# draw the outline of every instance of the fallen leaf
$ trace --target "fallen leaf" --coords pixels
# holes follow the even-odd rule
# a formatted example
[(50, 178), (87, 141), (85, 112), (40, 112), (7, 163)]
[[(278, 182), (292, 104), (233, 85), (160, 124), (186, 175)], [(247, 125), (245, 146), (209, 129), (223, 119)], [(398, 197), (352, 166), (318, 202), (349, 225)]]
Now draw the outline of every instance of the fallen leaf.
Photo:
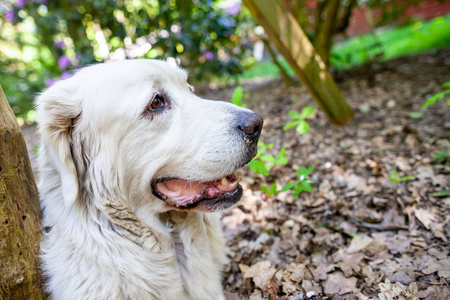
[(419, 270), (423, 273), (428, 275), (436, 272), (443, 268), (442, 267), (441, 263), (439, 263), (437, 259), (432, 256), (427, 255), (422, 258), (422, 261), (419, 267)]
[(324, 293), (328, 295), (333, 295), (338, 294), (340, 295), (348, 293), (356, 293), (358, 290), (356, 286), (357, 280), (355, 277), (346, 278), (341, 272), (336, 272), (329, 274), (327, 280), (323, 283), (324, 289)]
[(385, 283), (379, 283), (380, 292), (377, 296), (382, 300), (412, 300), (418, 298), (418, 288), (417, 283), (414, 282), (410, 283), (408, 287), (405, 286), (400, 283), (395, 283), (391, 284), (390, 280), (386, 279)]
[(430, 228), (430, 224), (434, 222), (436, 218), (435, 214), (434, 213), (429, 211), (429, 210), (414, 208), (414, 212), (416, 217), (425, 227), (425, 228), (429, 230)]
[(255, 286), (263, 290), (267, 289), (266, 288), (267, 281), (273, 276), (276, 271), (276, 269), (272, 267), (270, 262), (268, 261), (262, 261), (250, 266), (245, 272), (243, 276), (245, 280), (247, 278), (252, 278), (252, 279), (255, 284)]
[(362, 235), (358, 235), (353, 238), (350, 245), (347, 249), (347, 253), (355, 253), (361, 251), (367, 251), (373, 254), (380, 252), (387, 247), (387, 246), (380, 241), (375, 240), (371, 237)]

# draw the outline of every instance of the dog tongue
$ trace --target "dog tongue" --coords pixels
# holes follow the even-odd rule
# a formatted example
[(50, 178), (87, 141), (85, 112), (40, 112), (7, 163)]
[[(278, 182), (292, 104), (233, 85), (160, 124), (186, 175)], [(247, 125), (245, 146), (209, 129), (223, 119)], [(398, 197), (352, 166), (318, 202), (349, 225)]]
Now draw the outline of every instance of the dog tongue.
[(156, 188), (160, 195), (163, 195), (164, 199), (168, 204), (178, 206), (186, 206), (202, 199), (211, 199), (227, 192), (233, 191), (237, 186), (237, 177), (234, 175), (230, 175), (220, 180), (205, 182), (195, 182), (178, 179), (170, 180), (158, 183)]

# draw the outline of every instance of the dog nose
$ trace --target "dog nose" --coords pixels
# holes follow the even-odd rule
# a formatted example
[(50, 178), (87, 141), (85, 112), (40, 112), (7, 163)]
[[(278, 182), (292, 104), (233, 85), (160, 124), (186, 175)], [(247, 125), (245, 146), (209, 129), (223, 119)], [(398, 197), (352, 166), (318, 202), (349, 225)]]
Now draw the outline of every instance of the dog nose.
[(253, 113), (241, 113), (238, 117), (238, 127), (245, 135), (245, 136), (256, 139), (260, 136), (261, 131), (263, 123), (263, 119), (262, 118), (259, 114), (255, 113), (251, 112)]

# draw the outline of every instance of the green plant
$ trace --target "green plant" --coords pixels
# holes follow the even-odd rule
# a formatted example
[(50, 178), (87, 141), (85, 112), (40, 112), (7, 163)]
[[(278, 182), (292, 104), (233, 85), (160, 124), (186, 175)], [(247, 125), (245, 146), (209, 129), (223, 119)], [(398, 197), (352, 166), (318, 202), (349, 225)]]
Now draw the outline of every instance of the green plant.
[(449, 145), (447, 150), (443, 151), (437, 153), (434, 158), (436, 162), (441, 163), (446, 161), (450, 156), (450, 145)]
[(392, 170), (391, 175), (389, 179), (391, 181), (397, 184), (401, 183), (402, 182), (414, 179), (414, 177), (410, 175), (402, 177), (399, 178), (396, 170)]
[(315, 182), (315, 181), (307, 178), (314, 169), (314, 165), (308, 168), (302, 167), (300, 167), (297, 171), (297, 175), (299, 179), (299, 180), (292, 182), (290, 182), (283, 186), (284, 187), (280, 190), (282, 191), (293, 190), (293, 197), (297, 197), (302, 191), (305, 191), (310, 193), (313, 192), (313, 188), (310, 184)]
[(298, 180), (290, 182), (283, 186), (281, 190), (278, 190), (276, 185), (277, 184), (273, 183), (269, 186), (271, 187), (263, 186), (260, 187), (262, 191), (269, 195), (275, 195), (281, 192), (292, 190), (293, 192), (293, 197), (297, 197), (301, 192), (305, 191), (311, 193), (315, 189), (310, 185), (316, 181), (307, 178), (314, 169), (314, 166), (308, 168), (300, 167), (297, 171)]
[[(248, 164), (250, 169), (254, 172), (266, 176), (270, 176), (270, 169), (276, 165), (284, 165), (288, 163), (289, 159), (286, 155), (286, 147), (283, 147), (276, 156), (266, 153), (269, 150), (273, 148), (273, 144), (265, 144), (261, 139), (258, 143), (257, 155)], [(313, 190), (310, 184), (314, 182), (306, 177), (313, 171), (314, 166), (307, 169), (302, 167), (297, 170), (297, 173), (299, 180), (286, 184), (281, 190), (278, 191), (276, 183), (272, 183), (269, 187), (265, 186), (260, 186), (260, 189), (265, 193), (269, 195), (275, 195), (282, 191), (293, 190), (293, 196), (296, 197), (303, 191), (312, 192)], [(290, 111), (289, 114), (294, 120), (287, 124), (284, 128), (284, 131), (296, 126), (298, 134), (304, 134), (308, 132), (309, 126), (304, 120), (313, 114), (318, 110), (310, 106), (306, 106), (299, 114), (294, 111)], [(237, 86), (233, 92), (231, 100), (231, 103), (242, 107), (246, 107), (242, 100), (245, 95), (241, 86)]]
[(237, 86), (233, 92), (231, 100), (231, 103), (241, 107), (244, 107), (245, 109), (246, 105), (242, 102), (242, 100), (244, 96), (243, 89), (241, 86)]
[[(442, 99), (448, 94), (450, 94), (450, 80), (442, 85), (442, 87), (447, 88), (447, 89), (434, 95), (426, 100), (426, 102), (422, 105), (422, 109), (426, 109), (428, 106), (432, 105), (438, 100)], [(450, 107), (450, 97), (447, 101), (447, 105), (449, 105)]]
[(284, 146), (281, 150), (276, 157), (270, 154), (263, 154), (268, 150), (273, 148), (273, 144), (266, 144), (260, 140), (258, 143), (258, 150), (256, 155), (253, 159), (249, 164), (250, 169), (258, 174), (261, 174), (266, 176), (270, 176), (270, 169), (275, 165), (282, 165), (286, 164), (290, 159), (286, 157), (286, 151)]
[(302, 110), (300, 114), (294, 111), (289, 111), (288, 115), (290, 115), (288, 116), (294, 119), (294, 120), (286, 124), (283, 128), (284, 131), (288, 130), (294, 127), (296, 127), (296, 131), (301, 135), (307, 133), (309, 129), (309, 124), (304, 120), (306, 119), (312, 115), (317, 111), (314, 107), (310, 106), (305, 106)]
[[(426, 101), (422, 106), (422, 111), (416, 112), (411, 112), (409, 115), (410, 118), (415, 119), (420, 119), (422, 118), (424, 113), (423, 111), (431, 105), (435, 104), (437, 101), (442, 99), (449, 94), (450, 94), (450, 80), (442, 85), (442, 87), (447, 89), (435, 94), (426, 100)], [(448, 99), (447, 100), (447, 105), (450, 106), (450, 98)]]
[(269, 195), (275, 195), (279, 193), (280, 192), (277, 188), (277, 187), (276, 183), (273, 183), (269, 186), (271, 187), (264, 186), (260, 186), (260, 189), (265, 193)]

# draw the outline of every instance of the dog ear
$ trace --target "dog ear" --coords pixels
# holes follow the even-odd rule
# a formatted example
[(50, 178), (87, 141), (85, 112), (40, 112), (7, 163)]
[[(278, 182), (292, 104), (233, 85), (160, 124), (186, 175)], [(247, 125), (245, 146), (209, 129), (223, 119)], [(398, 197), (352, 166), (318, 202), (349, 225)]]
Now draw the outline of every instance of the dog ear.
[(81, 115), (80, 101), (76, 98), (76, 88), (72, 81), (74, 79), (69, 79), (57, 83), (39, 96), (36, 100), (36, 108), (39, 121), (39, 132), (41, 135), (41, 141), (45, 146), (47, 150), (48, 159), (52, 161), (59, 173), (64, 201), (67, 206), (71, 206), (77, 200), (79, 192), (79, 183), (77, 173), (77, 169), (73, 157), (73, 142), (72, 133), (74, 129), (74, 120)]

